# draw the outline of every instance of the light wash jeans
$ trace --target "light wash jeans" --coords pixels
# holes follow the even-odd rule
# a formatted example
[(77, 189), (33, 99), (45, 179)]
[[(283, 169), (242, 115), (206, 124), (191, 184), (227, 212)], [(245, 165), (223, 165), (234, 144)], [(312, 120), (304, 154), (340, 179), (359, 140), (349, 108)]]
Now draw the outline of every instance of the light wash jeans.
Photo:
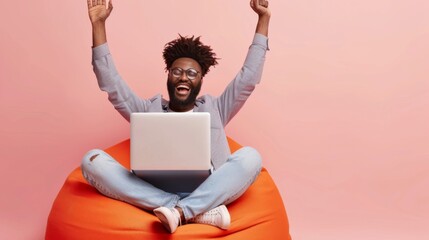
[(143, 209), (150, 211), (161, 206), (171, 208), (178, 206), (183, 210), (185, 219), (188, 220), (198, 215), (223, 204), (228, 204), (240, 197), (255, 180), (261, 171), (262, 163), (260, 154), (254, 149), (250, 147), (243, 147), (231, 155), (225, 163), (211, 174), (195, 191), (185, 197), (163, 191), (144, 181), (125, 168), (104, 151), (96, 149), (88, 152), (83, 158), (81, 167), (83, 175), (88, 182), (103, 194), (111, 198), (126, 202)]

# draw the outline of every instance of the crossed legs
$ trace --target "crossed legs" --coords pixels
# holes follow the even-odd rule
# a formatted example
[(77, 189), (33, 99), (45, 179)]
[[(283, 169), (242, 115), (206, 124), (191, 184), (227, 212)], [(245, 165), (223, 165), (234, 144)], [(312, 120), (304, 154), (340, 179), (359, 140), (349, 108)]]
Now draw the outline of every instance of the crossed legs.
[(185, 220), (191, 219), (211, 209), (223, 204), (229, 204), (241, 196), (254, 181), (258, 176), (262, 166), (260, 154), (254, 149), (249, 147), (243, 147), (230, 156), (226, 163), (212, 173), (196, 190), (186, 197), (182, 198), (175, 194), (163, 191), (144, 181), (125, 168), (109, 155), (105, 152), (101, 150), (90, 150), (83, 158), (81, 167), (84, 178), (101, 193), (111, 198), (126, 202), (133, 205), (146, 210), (151, 211), (161, 206), (169, 208), (179, 207), (182, 210)]

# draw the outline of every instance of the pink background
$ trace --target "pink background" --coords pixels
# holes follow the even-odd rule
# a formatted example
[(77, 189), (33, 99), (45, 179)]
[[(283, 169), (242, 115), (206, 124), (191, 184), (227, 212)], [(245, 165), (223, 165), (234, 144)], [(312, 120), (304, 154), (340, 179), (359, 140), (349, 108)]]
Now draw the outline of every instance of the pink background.
[[(244, 108), (226, 129), (228, 134), (242, 144), (257, 147), (264, 159), (264, 164), (277, 183), (288, 211), (292, 236), (296, 239), (429, 239), (428, 223), (429, 209), (429, 2), (425, 0), (295, 1), (273, 1), (271, 5), (273, 15), (270, 30), (270, 47), (262, 82)], [(91, 34), (85, 1), (2, 1), (0, 12), (0, 156), (1, 162), (0, 239), (42, 239), (50, 206), (68, 174), (79, 165), (84, 153), (93, 148), (105, 148), (129, 137), (129, 125), (113, 108), (107, 100), (107, 95), (99, 90), (91, 66)], [(240, 68), (253, 35), (256, 17), (245, 1), (202, 1), (194, 0), (172, 1), (130, 1), (115, 1), (115, 8), (108, 22), (108, 41), (119, 71), (133, 89), (143, 97), (150, 97), (160, 92), (166, 95), (165, 76), (161, 54), (163, 45), (178, 35), (203, 35), (202, 40), (213, 47), (221, 59), (220, 64), (206, 76), (202, 93), (219, 94)]]

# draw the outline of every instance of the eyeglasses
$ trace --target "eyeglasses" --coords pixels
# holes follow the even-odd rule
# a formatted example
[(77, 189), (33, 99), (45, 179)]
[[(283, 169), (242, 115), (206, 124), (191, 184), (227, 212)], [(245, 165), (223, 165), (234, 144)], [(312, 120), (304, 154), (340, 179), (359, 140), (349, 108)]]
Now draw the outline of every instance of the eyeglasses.
[(184, 72), (185, 72), (188, 79), (191, 80), (195, 79), (198, 75), (200, 72), (192, 68), (190, 68), (186, 70), (183, 69), (178, 67), (177, 67), (170, 69), (169, 72), (171, 75), (177, 78), (182, 76)]

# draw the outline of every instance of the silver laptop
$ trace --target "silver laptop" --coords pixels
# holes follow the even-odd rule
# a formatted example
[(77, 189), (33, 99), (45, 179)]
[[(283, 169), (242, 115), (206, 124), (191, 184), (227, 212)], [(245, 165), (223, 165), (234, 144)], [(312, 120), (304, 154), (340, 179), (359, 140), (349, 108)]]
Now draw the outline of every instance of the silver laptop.
[(200, 113), (191, 112), (187, 113), (131, 113), (130, 155), (131, 161), (131, 170), (139, 177), (157, 187), (165, 191), (175, 193), (189, 193), (195, 190), (210, 174), (211, 165), (210, 142), (210, 113)]

